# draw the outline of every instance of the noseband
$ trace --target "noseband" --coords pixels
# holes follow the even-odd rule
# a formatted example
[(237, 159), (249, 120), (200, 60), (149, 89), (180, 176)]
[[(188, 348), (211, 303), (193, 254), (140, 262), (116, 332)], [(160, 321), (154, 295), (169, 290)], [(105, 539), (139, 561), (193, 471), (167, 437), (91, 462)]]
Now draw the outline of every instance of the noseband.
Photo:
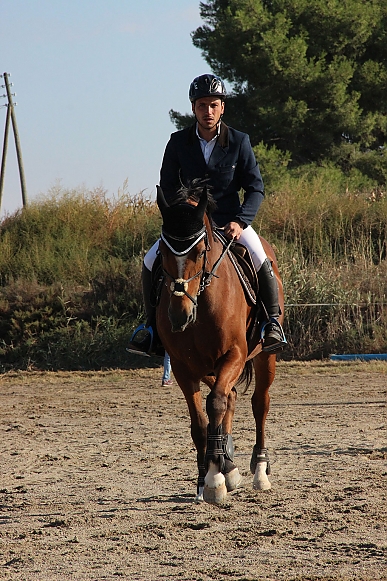
[[(216, 262), (210, 272), (205, 270), (205, 266), (207, 262), (207, 253), (211, 248), (208, 243), (208, 235), (205, 224), (202, 229), (190, 236), (186, 237), (180, 237), (174, 236), (168, 233), (163, 229), (161, 234), (161, 238), (174, 255), (179, 257), (187, 255), (204, 237), (205, 241), (205, 249), (203, 259), (203, 267), (197, 273), (188, 279), (176, 279), (169, 274), (163, 267), (163, 274), (171, 280), (170, 287), (171, 292), (176, 296), (187, 296), (197, 308), (197, 298), (206, 287), (210, 285), (213, 277), (219, 278), (215, 273), (220, 264), (228, 252), (230, 247), (234, 240), (232, 238), (229, 243), (224, 246), (222, 254)], [(188, 283), (200, 276), (201, 276), (199, 289), (195, 299), (187, 291)], [(188, 242), (183, 251), (174, 248), (173, 241), (180, 243)], [(223, 242), (215, 230), (214, 232), (219, 240)]]

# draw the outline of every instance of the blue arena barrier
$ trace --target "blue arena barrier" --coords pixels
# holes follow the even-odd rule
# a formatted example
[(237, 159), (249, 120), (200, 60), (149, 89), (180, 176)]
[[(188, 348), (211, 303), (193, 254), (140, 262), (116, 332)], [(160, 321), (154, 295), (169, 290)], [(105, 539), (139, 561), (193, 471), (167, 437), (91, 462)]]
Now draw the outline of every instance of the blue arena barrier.
[(350, 354), (338, 355), (334, 354), (330, 356), (330, 359), (334, 361), (339, 361), (338, 360), (342, 361), (361, 360), (387, 360), (387, 353), (383, 354)]

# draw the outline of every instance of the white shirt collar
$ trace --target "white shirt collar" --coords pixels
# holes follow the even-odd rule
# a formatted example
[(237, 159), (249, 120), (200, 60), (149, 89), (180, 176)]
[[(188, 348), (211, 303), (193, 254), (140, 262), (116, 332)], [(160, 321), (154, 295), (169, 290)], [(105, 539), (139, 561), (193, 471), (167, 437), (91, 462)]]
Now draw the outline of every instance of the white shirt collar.
[(210, 158), (220, 133), (220, 122), (218, 125), (217, 132), (213, 138), (209, 141), (208, 142), (199, 135), (198, 128), (198, 124), (196, 124), (196, 133), (199, 139), (199, 141), (204, 158), (207, 165), (208, 165)]
[(196, 134), (200, 140), (201, 140), (207, 143), (210, 143), (218, 138), (220, 134), (221, 123), (219, 122), (217, 126), (217, 132), (213, 138), (209, 141), (208, 142), (203, 138), (200, 135), (198, 129), (198, 123), (196, 123)]

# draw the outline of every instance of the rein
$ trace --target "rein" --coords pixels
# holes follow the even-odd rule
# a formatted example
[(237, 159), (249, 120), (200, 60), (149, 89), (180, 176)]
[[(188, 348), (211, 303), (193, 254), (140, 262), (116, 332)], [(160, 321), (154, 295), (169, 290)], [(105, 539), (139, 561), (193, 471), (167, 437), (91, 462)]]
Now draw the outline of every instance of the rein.
[(205, 274), (205, 278), (203, 287), (200, 291), (210, 284), (213, 277), (217, 277), (216, 271), (228, 252), (234, 240), (234, 238), (231, 239), (227, 245), (225, 245), (221, 237), (218, 235), (216, 230), (214, 230), (214, 233), (223, 246), (223, 251), (219, 259), (215, 262), (213, 267), (211, 271)]

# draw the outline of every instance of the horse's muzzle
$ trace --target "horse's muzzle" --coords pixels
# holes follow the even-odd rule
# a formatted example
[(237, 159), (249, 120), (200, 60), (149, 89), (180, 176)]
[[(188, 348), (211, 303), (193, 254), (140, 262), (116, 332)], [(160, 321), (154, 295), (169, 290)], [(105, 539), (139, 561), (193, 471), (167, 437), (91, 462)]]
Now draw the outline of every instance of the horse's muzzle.
[(195, 305), (192, 305), (192, 308), (188, 312), (183, 309), (173, 309), (171, 304), (168, 310), (168, 316), (171, 323), (171, 329), (173, 333), (179, 332), (183, 332), (189, 325), (195, 323), (196, 319), (196, 314), (197, 310)]

